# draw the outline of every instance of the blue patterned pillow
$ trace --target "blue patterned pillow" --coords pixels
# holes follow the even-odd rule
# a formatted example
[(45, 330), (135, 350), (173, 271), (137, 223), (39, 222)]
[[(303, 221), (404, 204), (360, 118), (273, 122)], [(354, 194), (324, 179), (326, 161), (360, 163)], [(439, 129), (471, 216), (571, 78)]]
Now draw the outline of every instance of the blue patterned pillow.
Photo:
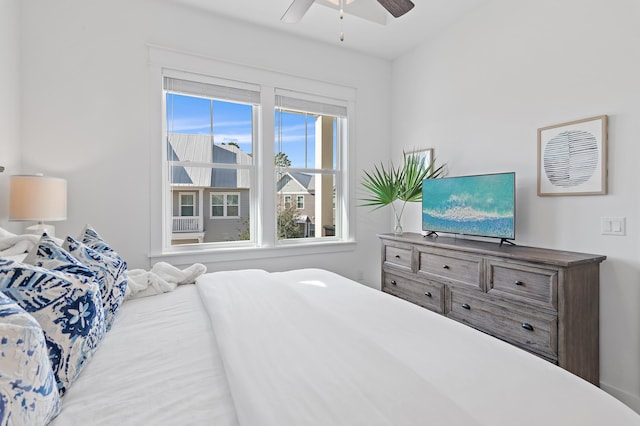
[(57, 390), (55, 377), (51, 367), (44, 335), (42, 329), (35, 319), (11, 299), (0, 292), (0, 425), (44, 425), (57, 415), (60, 409), (60, 396)]
[(104, 255), (80, 242), (71, 237), (67, 237), (63, 246), (69, 253), (85, 266), (95, 273), (96, 279), (99, 282), (102, 295), (105, 317), (106, 331), (110, 330), (116, 315), (124, 299), (127, 285), (127, 264), (122, 260)]
[(87, 224), (84, 229), (79, 239), (82, 243), (101, 254), (118, 259), (125, 263), (125, 269), (124, 276), (127, 283), (123, 283), (124, 292), (126, 291), (128, 286), (128, 273), (126, 261), (105, 241), (91, 225)]
[(60, 395), (64, 394), (91, 358), (104, 337), (105, 327), (101, 296), (98, 284), (86, 277), (50, 270), (5, 259), (0, 259), (0, 289), (37, 320), (44, 332), (50, 359)]
[[(50, 237), (46, 234), (43, 234), (39, 241), (23, 260), (23, 263), (41, 267), (45, 269), (56, 270), (69, 274), (83, 276), (91, 280), (96, 280), (95, 275), (93, 271), (85, 266), (59, 245), (54, 238)], [(100, 287), (101, 292), (104, 290)]]
[(122, 260), (121, 256), (104, 240), (91, 225), (87, 224), (84, 229), (79, 239), (82, 243), (94, 250), (104, 255)]

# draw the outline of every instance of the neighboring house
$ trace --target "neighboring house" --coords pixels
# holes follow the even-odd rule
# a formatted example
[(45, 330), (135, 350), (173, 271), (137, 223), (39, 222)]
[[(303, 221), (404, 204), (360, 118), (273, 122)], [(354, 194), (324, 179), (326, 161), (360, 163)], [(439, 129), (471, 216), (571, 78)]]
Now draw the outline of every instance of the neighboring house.
[(296, 221), (301, 229), (303, 237), (315, 237), (315, 176), (311, 174), (296, 172), (285, 172), (280, 178), (277, 183), (278, 203), (279, 208), (287, 208), (293, 206), (296, 210)]
[[(205, 167), (201, 165), (187, 166), (171, 166), (170, 172), (172, 207), (172, 233), (171, 240), (173, 245), (210, 242), (235, 241), (248, 237), (250, 204), (249, 195), (249, 172), (245, 170), (228, 169)], [(210, 135), (169, 133), (168, 138), (168, 158), (172, 161), (188, 161), (197, 164), (217, 163), (232, 164), (251, 164), (251, 156), (234, 145), (216, 145)], [(316, 233), (315, 228), (316, 207), (315, 198), (315, 175), (297, 172), (285, 172), (277, 182), (278, 208), (294, 206), (296, 213), (296, 221), (300, 229), (302, 237), (314, 237)], [(333, 235), (333, 228), (324, 231), (322, 235)]]
[[(278, 203), (279, 208), (285, 208), (293, 206), (296, 211), (296, 220), (301, 230), (303, 237), (316, 237), (316, 182), (315, 175), (306, 173), (296, 172), (285, 172), (280, 178), (277, 183)], [(331, 217), (331, 225), (325, 225), (323, 231), (317, 236), (333, 236), (335, 232), (334, 230), (335, 218)]]
[[(193, 165), (195, 166), (172, 166), (170, 173), (172, 200), (172, 244), (181, 244), (240, 240), (246, 233), (249, 221), (249, 172), (245, 170), (215, 168)], [(195, 164), (200, 163), (251, 164), (251, 156), (234, 145), (215, 145), (211, 136), (170, 133), (168, 137), (168, 159), (175, 161), (189, 161)]]

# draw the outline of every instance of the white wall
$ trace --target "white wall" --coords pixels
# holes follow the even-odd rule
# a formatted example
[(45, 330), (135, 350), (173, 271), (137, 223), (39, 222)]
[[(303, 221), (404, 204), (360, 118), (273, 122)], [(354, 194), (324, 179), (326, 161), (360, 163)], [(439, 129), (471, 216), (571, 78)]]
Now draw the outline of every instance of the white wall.
[[(355, 88), (358, 94), (356, 116), (356, 173), (387, 157), (390, 152), (390, 63), (338, 48), (329, 47), (172, 4), (165, 0), (61, 1), (30, 0), (22, 3), (23, 13), (21, 24), (22, 81), (21, 92), (23, 105), (22, 150), (25, 172), (42, 172), (68, 179), (69, 190), (68, 221), (56, 224), (58, 236), (78, 233), (88, 221), (119, 250), (133, 268), (149, 267), (150, 161), (151, 149), (161, 149), (160, 141), (150, 141), (147, 44), (162, 46), (213, 58), (335, 83)], [(325, 267), (374, 285), (379, 285), (379, 243), (375, 235), (389, 220), (388, 211), (370, 215), (366, 209), (357, 209), (356, 227), (357, 247), (352, 252), (247, 262), (240, 260), (210, 265), (216, 269), (260, 267), (272, 270), (308, 266)], [(352, 265), (365, 264), (366, 268)]]
[[(395, 61), (392, 70), (392, 133), (395, 141), (394, 156), (399, 159), (402, 150), (418, 146), (435, 148), (435, 156), (447, 165), (450, 176), (503, 171), (517, 171), (517, 243), (607, 255), (607, 259), (601, 267), (601, 383), (603, 388), (640, 411), (640, 265), (638, 168), (640, 124), (640, 4), (635, 0), (540, 0), (535, 2), (496, 0), (487, 2), (438, 37)], [(541, 197), (536, 196), (537, 128), (604, 114), (609, 116), (609, 194), (605, 196)], [(627, 236), (600, 236), (599, 221), (601, 216), (623, 216), (627, 218)], [(404, 217), (404, 230), (420, 231), (420, 208), (412, 204)]]
[(20, 41), (19, 20), (19, 0), (0, 0), (0, 92), (3, 96), (0, 96), (0, 166), (5, 166), (5, 172), (0, 174), (0, 227), (15, 232), (19, 232), (19, 226), (15, 223), (8, 223), (8, 175), (20, 172), (20, 63), (19, 45)]

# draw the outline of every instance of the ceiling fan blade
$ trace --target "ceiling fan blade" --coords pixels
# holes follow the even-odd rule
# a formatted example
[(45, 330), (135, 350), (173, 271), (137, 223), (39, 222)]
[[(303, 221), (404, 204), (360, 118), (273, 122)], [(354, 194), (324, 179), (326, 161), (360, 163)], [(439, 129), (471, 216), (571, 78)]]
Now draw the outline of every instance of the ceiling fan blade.
[(305, 14), (314, 2), (314, 0), (293, 0), (293, 1), (282, 17), (280, 21), (287, 23), (295, 23), (299, 21)]
[(411, 0), (378, 0), (379, 3), (392, 15), (397, 18), (403, 15), (411, 10), (415, 5)]

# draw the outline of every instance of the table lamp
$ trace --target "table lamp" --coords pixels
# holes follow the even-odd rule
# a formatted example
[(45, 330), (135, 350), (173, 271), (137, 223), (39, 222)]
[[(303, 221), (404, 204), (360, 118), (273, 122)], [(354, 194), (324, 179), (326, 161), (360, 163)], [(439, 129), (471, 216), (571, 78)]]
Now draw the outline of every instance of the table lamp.
[(39, 175), (15, 175), (10, 177), (10, 205), (9, 220), (16, 221), (37, 221), (37, 224), (26, 228), (26, 233), (39, 234), (46, 233), (51, 236), (55, 236), (55, 226), (43, 223), (47, 221), (56, 221), (67, 220), (67, 183), (65, 179), (51, 177)]

